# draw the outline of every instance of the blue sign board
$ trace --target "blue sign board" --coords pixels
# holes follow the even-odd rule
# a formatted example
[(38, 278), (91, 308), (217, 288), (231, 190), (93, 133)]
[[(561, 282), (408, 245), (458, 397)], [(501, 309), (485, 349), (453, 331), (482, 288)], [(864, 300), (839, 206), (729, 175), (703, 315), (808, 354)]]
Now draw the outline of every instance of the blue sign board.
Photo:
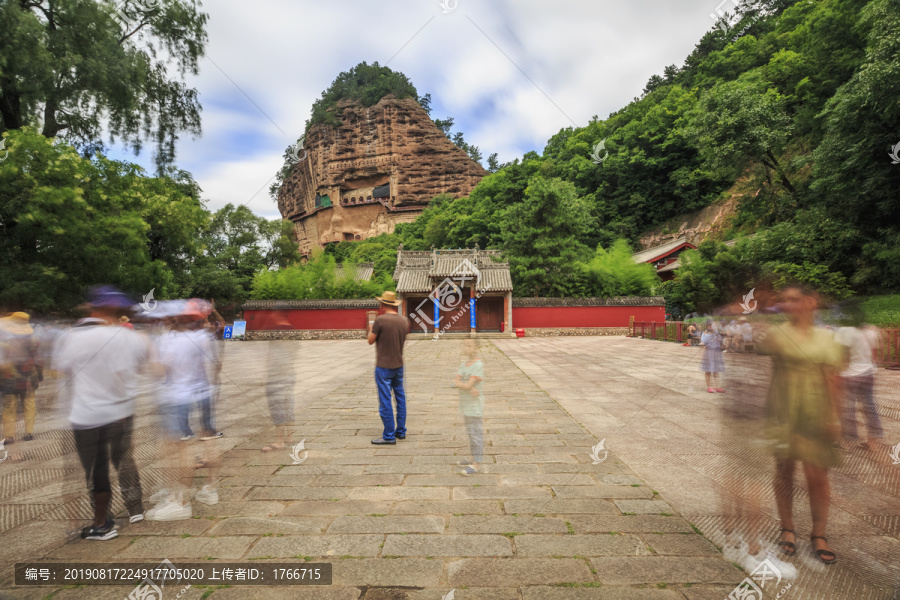
[(472, 330), (476, 330), (476, 301), (473, 297), (470, 301), (470, 326)]
[(226, 339), (230, 339), (232, 338), (232, 334), (233, 328), (229, 325), (224, 327), (224, 331), (223, 338)]
[(233, 327), (233, 338), (243, 338), (246, 332), (246, 321), (235, 321)]

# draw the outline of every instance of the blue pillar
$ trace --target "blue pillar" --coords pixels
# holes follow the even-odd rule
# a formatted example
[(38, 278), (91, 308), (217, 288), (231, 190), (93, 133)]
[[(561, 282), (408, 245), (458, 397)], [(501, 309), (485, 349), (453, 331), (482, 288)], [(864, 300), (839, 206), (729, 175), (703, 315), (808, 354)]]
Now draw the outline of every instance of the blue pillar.
[(470, 324), (471, 330), (476, 331), (476, 299), (471, 297), (470, 302)]
[(437, 300), (433, 298), (433, 314), (434, 328), (436, 332), (440, 327), (439, 320), (440, 322), (440, 315), (439, 304)]

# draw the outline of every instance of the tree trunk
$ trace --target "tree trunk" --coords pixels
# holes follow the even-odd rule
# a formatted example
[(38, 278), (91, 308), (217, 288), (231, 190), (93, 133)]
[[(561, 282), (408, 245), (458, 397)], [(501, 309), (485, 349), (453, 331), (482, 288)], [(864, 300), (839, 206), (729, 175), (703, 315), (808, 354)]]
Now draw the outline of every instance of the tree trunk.
[(0, 115), (3, 121), (2, 125), (4, 130), (10, 130), (22, 128), (21, 105), (21, 99), (20, 95), (16, 90), (13, 82), (7, 76), (0, 78)]
[(781, 167), (778, 161), (771, 150), (766, 150), (766, 154), (771, 162), (770, 166), (779, 176), (781, 183), (789, 192), (795, 200), (799, 202), (798, 195), (796, 190), (789, 180), (786, 174)]

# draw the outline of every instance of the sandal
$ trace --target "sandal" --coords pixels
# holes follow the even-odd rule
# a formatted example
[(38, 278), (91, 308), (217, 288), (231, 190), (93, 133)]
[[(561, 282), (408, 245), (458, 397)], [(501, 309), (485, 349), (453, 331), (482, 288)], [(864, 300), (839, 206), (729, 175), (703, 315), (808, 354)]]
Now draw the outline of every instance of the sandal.
[[(781, 539), (778, 543), (783, 553), (788, 556), (794, 556), (796, 552), (796, 548), (795, 543), (787, 540)], [(794, 531), (790, 529), (781, 528), (781, 534), (786, 532), (790, 533), (795, 536), (796, 540), (796, 535)]]
[(823, 536), (810, 536), (810, 539), (813, 544), (813, 549), (820, 561), (827, 565), (833, 564), (836, 560), (836, 556), (833, 551), (822, 549), (815, 549), (814, 539), (820, 539), (827, 543), (827, 538)]

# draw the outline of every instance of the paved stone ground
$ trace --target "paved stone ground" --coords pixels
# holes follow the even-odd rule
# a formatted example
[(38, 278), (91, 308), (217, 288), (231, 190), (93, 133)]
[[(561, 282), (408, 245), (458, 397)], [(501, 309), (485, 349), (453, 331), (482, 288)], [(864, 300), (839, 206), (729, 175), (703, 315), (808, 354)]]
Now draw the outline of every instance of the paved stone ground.
[[(225, 562), (331, 562), (335, 584), (327, 588), (265, 587), (191, 588), (181, 598), (439, 599), (455, 589), (455, 599), (724, 599), (745, 574), (724, 560), (717, 548), (726, 517), (718, 508), (724, 472), (736, 469), (717, 418), (719, 396), (703, 392), (695, 349), (644, 340), (599, 337), (484, 340), (482, 346), (486, 366), (485, 463), (482, 475), (463, 477), (455, 463), (468, 453), (468, 440), (451, 383), (460, 359), (461, 342), (421, 340), (408, 344), (409, 437), (394, 447), (373, 447), (369, 441), (381, 433), (372, 374), (373, 350), (359, 341), (258, 342), (228, 345), (217, 422), (227, 436), (215, 442), (195, 442), (199, 452), (222, 455), (220, 503), (210, 507), (195, 502), (192, 520), (169, 523), (120, 521), (120, 538), (107, 542), (66, 541), (66, 534), (87, 519), (89, 508), (71, 445), (48, 385), (42, 392), (37, 441), (10, 446), (10, 459), (0, 465), (1, 598), (126, 598), (132, 587), (14, 588), (9, 579), (13, 563), (29, 560), (96, 562), (122, 561)], [(827, 571), (810, 561), (797, 563), (802, 575), (784, 598), (890, 598), (889, 586), (896, 584), (900, 511), (896, 498), (900, 470), (856, 455), (835, 476), (835, 512), (832, 541), (841, 562)], [(298, 353), (296, 442), (304, 438), (309, 457), (299, 466), (286, 453), (262, 454), (272, 432), (264, 396), (268, 350)], [(147, 496), (172, 472), (160, 456), (160, 442), (151, 400), (143, 398), (139, 407), (136, 452)], [(900, 439), (896, 394), (883, 408), (890, 439)], [(589, 453), (601, 438), (612, 451), (604, 462), (594, 465)], [(765, 472), (764, 458), (748, 455), (746, 469)], [(798, 536), (808, 529), (808, 519), (798, 518)], [(809, 514), (803, 501), (796, 502), (799, 515)]]

